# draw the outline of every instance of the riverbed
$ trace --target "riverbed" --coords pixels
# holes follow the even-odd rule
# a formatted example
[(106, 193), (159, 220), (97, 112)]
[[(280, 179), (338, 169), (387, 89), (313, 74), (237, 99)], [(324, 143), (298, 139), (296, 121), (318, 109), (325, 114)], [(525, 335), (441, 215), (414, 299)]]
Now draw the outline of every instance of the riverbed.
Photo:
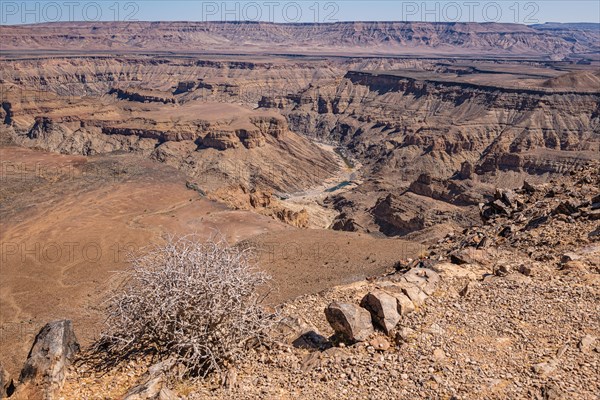
[(349, 191), (362, 183), (360, 175), (361, 164), (353, 160), (349, 160), (336, 151), (337, 146), (318, 142), (313, 142), (318, 146), (324, 150), (329, 152), (334, 156), (337, 161), (337, 171), (334, 172), (331, 177), (325, 180), (320, 184), (298, 192), (292, 193), (280, 193), (279, 196), (284, 206), (294, 211), (298, 211), (305, 209), (309, 214), (309, 227), (314, 228), (325, 229), (330, 227), (338, 213), (333, 209), (325, 207), (323, 202), (327, 197)]

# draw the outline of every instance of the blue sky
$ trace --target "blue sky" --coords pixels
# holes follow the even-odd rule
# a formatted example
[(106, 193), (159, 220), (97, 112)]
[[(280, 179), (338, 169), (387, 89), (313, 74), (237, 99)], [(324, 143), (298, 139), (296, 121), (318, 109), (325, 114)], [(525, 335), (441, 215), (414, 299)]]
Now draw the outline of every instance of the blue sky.
[(410, 1), (354, 0), (332, 1), (301, 0), (291, 1), (267, 0), (244, 1), (156, 0), (137, 0), (127, 1), (107, 0), (21, 1), (0, 0), (0, 20), (2, 24), (30, 23), (64, 21), (136, 21), (181, 20), (206, 21), (258, 20), (276, 22), (327, 22), (361, 20), (366, 21), (377, 21), (404, 20), (438, 22), (510, 22), (527, 24), (549, 22), (600, 22), (600, 0), (553, 0), (531, 1), (502, 0), (490, 1), (459, 0), (455, 1)]

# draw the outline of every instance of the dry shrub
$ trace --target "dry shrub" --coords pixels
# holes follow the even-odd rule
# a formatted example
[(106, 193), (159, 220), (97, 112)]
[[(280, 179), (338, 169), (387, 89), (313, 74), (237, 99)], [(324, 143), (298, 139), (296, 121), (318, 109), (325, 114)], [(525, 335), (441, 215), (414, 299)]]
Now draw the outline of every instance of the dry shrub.
[(118, 291), (108, 302), (106, 328), (101, 341), (103, 350), (124, 359), (136, 354), (151, 354), (160, 360), (174, 360), (179, 367), (176, 374), (178, 379), (203, 376), (213, 371), (220, 371), (241, 358), (251, 343), (260, 343), (274, 320), (261, 305), (263, 299), (258, 290), (270, 281), (270, 277), (255, 268), (252, 250), (229, 246), (223, 239), (214, 238), (205, 242), (199, 242), (195, 236), (168, 237), (165, 244), (152, 247), (132, 258), (130, 268), (126, 271), (123, 283)]

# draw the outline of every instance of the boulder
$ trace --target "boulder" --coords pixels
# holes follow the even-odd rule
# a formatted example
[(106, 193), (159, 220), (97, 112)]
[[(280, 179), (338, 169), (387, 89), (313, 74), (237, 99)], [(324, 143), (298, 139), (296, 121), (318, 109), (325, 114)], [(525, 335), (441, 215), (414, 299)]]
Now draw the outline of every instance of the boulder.
[(41, 387), (47, 397), (56, 390), (61, 388), (64, 383), (66, 372), (75, 355), (79, 352), (80, 348), (73, 330), (72, 323), (70, 320), (62, 320), (47, 323), (37, 335), (24, 366), (21, 372), (19, 380), (21, 384)]
[(398, 310), (398, 303), (396, 298), (390, 294), (379, 290), (375, 290), (364, 296), (361, 302), (361, 306), (370, 312), (373, 322), (387, 334), (394, 328), (400, 320), (401, 316)]
[(365, 309), (353, 304), (332, 302), (325, 310), (326, 319), (332, 327), (336, 333), (346, 340), (351, 341), (365, 341), (374, 331), (371, 318), (371, 314)]

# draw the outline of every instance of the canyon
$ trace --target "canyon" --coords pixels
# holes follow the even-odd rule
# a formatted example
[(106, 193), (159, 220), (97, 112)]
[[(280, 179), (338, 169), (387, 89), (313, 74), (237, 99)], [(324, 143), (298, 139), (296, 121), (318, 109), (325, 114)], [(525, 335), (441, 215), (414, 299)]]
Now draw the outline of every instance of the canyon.
[[(13, 373), (22, 364), (35, 331), (50, 319), (69, 317), (80, 327), (82, 343), (92, 343), (103, 318), (97, 305), (112, 287), (111, 274), (127, 267), (126, 251), (141, 248), (164, 235), (196, 233), (205, 238), (218, 231), (233, 244), (249, 244), (259, 249), (258, 264), (274, 277), (277, 290), (267, 298), (270, 304), (294, 304), (324, 291), (329, 299), (334, 287), (365, 281), (418, 261), (434, 260), (429, 251), (481, 224), (486, 205), (498, 200), (498, 190), (548, 185), (566, 179), (565, 197), (576, 188), (569, 178), (596, 168), (600, 155), (600, 31), (596, 26), (385, 22), (307, 24), (164, 22), (72, 22), (18, 26), (0, 26), (0, 123), (2, 280), (0, 298), (3, 365)], [(68, 257), (73, 242), (80, 249)], [(90, 246), (102, 255), (91, 257)], [(591, 230), (592, 216), (584, 227)]]

